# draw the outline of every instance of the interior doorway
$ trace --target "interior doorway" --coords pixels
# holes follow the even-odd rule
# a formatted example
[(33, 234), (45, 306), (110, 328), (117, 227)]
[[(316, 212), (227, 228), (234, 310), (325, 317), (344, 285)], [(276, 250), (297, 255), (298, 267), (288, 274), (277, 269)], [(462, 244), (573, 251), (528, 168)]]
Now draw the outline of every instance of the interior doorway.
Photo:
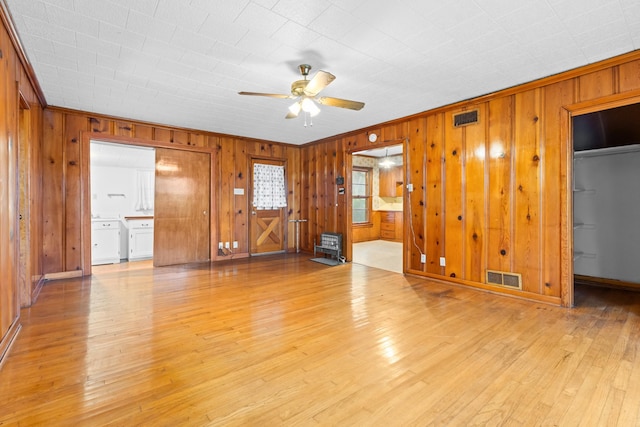
[(100, 141), (90, 141), (90, 185), (91, 191), (90, 200), (91, 222), (91, 265), (112, 264), (153, 258), (155, 170), (155, 148)]
[(640, 113), (640, 104), (631, 104), (573, 115), (572, 120), (573, 146), (573, 260), (574, 286), (592, 285), (623, 289), (640, 290), (640, 265), (637, 261), (637, 255), (640, 251), (640, 229), (637, 225), (637, 220), (640, 216), (640, 190), (637, 184), (640, 180), (640, 125), (636, 119)]
[(404, 212), (404, 165), (403, 144), (394, 144), (352, 153), (351, 190), (351, 226), (352, 258), (353, 262), (400, 273), (404, 270), (403, 262)]

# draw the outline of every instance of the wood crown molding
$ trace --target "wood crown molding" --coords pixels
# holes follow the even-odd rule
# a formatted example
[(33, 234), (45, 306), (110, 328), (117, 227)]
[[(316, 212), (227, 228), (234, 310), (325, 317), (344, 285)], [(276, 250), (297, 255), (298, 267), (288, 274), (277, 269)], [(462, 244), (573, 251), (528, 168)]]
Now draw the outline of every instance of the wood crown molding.
[(190, 133), (201, 134), (207, 137), (223, 138), (234, 139), (263, 144), (275, 145), (289, 147), (299, 147), (301, 146), (282, 142), (266, 140), (234, 135), (219, 133), (211, 131), (173, 126), (157, 123), (138, 120), (134, 119), (108, 115), (98, 113), (72, 109), (63, 107), (47, 106), (46, 110), (57, 112), (64, 114), (77, 115), (82, 115), (91, 118), (96, 118), (131, 123), (135, 125), (140, 125), (152, 127), (160, 129), (175, 131), (180, 131)]

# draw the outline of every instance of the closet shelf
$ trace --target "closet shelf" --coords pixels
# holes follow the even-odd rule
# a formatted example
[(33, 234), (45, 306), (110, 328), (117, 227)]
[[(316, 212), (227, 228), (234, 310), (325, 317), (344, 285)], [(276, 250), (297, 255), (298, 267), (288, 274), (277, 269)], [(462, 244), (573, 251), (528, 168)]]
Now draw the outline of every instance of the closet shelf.
[(597, 255), (593, 253), (587, 253), (580, 251), (575, 251), (573, 257), (574, 261), (580, 258), (586, 258), (593, 259), (597, 258)]
[(573, 229), (595, 229), (597, 225), (593, 224), (579, 223), (574, 223)]
[(575, 188), (573, 191), (574, 193), (579, 194), (595, 194), (595, 189), (589, 189)]

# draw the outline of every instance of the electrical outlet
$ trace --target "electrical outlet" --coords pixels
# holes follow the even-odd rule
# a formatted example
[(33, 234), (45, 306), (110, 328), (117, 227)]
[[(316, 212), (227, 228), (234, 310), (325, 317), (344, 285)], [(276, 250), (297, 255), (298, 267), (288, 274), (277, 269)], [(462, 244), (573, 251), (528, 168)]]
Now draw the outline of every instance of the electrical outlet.
[(228, 249), (230, 248), (230, 242), (225, 242), (225, 248)]
[(236, 249), (238, 248), (238, 241), (233, 241), (233, 248)]
[(420, 261), (422, 264), (426, 263), (426, 254), (421, 254)]
[(223, 249), (223, 242), (219, 242), (219, 247), (218, 245), (219, 249)]
[(446, 265), (445, 257), (440, 257), (440, 265), (441, 267), (445, 267)]
[(413, 190), (413, 184), (411, 183), (407, 184), (406, 187), (408, 192), (412, 192)]

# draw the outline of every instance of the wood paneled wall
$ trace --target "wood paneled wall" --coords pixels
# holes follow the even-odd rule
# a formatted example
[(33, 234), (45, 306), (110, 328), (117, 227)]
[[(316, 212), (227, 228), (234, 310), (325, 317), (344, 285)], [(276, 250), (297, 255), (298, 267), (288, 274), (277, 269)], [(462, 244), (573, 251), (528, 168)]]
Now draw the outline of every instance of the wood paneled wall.
[[(52, 108), (46, 108), (44, 115), (43, 177), (45, 175), (43, 209), (44, 213), (43, 264), (45, 273), (53, 278), (62, 273), (72, 273), (87, 274), (90, 270), (89, 242), (90, 238), (90, 213), (88, 209), (89, 163), (88, 149), (90, 139), (187, 150), (196, 150), (212, 153), (211, 212), (211, 259), (218, 260), (247, 256), (249, 251), (250, 177), (249, 163), (251, 158), (274, 158), (286, 161), (289, 197), (288, 216), (294, 218), (298, 214), (300, 196), (299, 147), (190, 130), (159, 126), (81, 112)], [(233, 254), (219, 255), (217, 241), (238, 241), (239, 247)], [(289, 237), (286, 248), (290, 251), (295, 250), (293, 224), (287, 224)], [(236, 194), (233, 189), (242, 189), (244, 194)]]
[[(323, 231), (337, 231), (346, 235), (346, 256), (351, 259), (350, 244), (349, 178), (346, 195), (337, 195), (333, 179), (338, 175), (348, 176), (351, 167), (349, 153), (373, 145), (380, 145), (399, 140), (405, 141), (405, 183), (413, 183), (414, 191), (405, 195), (405, 272), (557, 304), (572, 305), (572, 217), (571, 172), (572, 144), (570, 134), (570, 115), (640, 101), (640, 53), (635, 52), (580, 69), (475, 99), (427, 112), (355, 133), (325, 140), (303, 147), (302, 156), (303, 171), (310, 171), (303, 179), (302, 211), (310, 220), (304, 234), (304, 249), (312, 250), (313, 240)], [(486, 285), (485, 275), (488, 269), (522, 274), (522, 291)], [(453, 115), (469, 110), (478, 110), (480, 123), (457, 128), (453, 127)], [(366, 136), (370, 131), (380, 135), (376, 144), (369, 143)], [(427, 262), (420, 264), (420, 253), (426, 254)], [(446, 265), (440, 267), (440, 257), (445, 257)]]
[[(39, 188), (37, 176), (30, 182), (34, 204), (20, 204), (20, 196), (27, 183), (23, 181), (23, 176), (31, 176), (37, 166), (33, 161), (33, 154), (38, 152), (40, 144), (39, 120), (42, 110), (38, 97), (23, 63), (24, 58), (9, 30), (10, 26), (4, 6), (0, 4), (0, 20), (3, 24), (0, 30), (0, 364), (19, 328), (20, 305), (30, 305), (34, 289), (30, 277), (39, 274), (39, 266), (36, 260), (31, 260), (25, 253), (30, 254), (32, 240), (25, 234), (27, 229), (37, 242), (38, 228), (28, 229), (32, 221), (39, 221), (36, 207)], [(21, 109), (29, 109), (28, 120), (21, 113)], [(30, 209), (36, 209), (35, 214)]]

